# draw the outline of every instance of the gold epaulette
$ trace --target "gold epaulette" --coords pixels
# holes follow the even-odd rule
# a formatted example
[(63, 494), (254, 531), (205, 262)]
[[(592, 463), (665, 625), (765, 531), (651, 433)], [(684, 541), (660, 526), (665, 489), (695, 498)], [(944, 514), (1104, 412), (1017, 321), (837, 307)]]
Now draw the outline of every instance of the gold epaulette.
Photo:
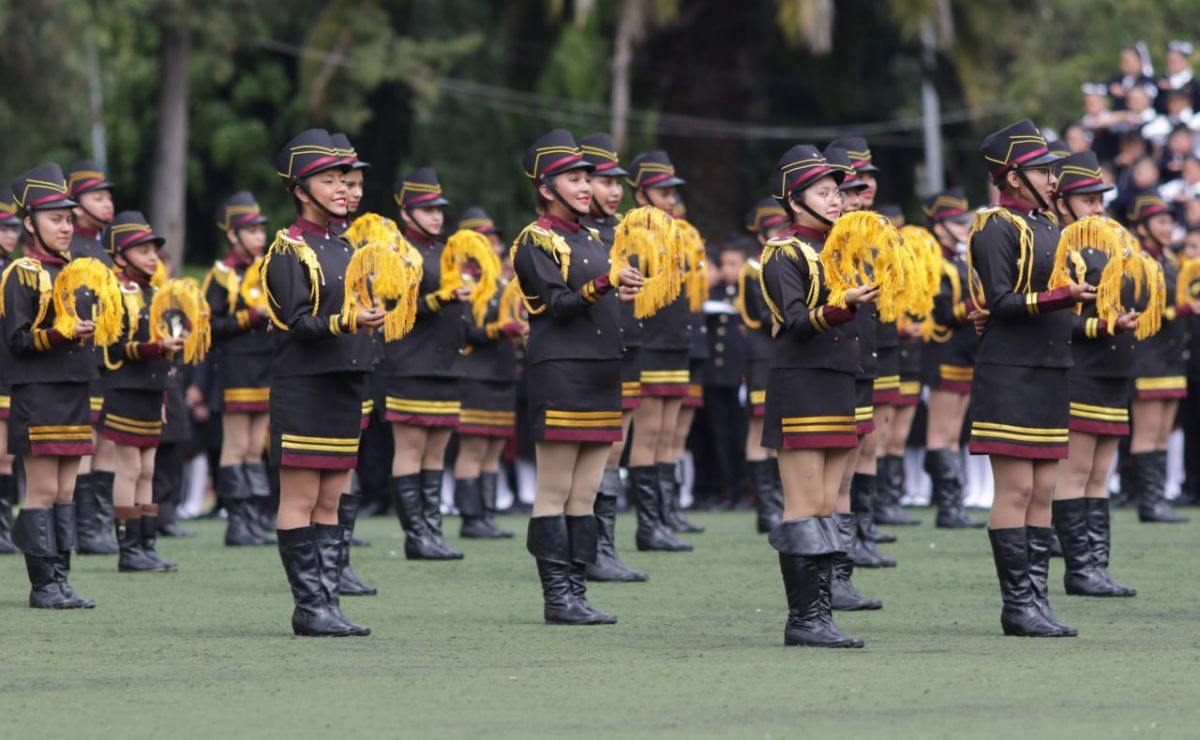
[(750, 316), (747, 307), (747, 285), (748, 279), (757, 281), (761, 273), (761, 264), (754, 260), (748, 258), (739, 271), (738, 290), (735, 300), (735, 305), (745, 326), (750, 329), (760, 329), (763, 322)]
[(207, 275), (201, 287), (202, 291), (206, 294), (212, 282), (216, 282), (226, 293), (226, 302), (228, 310), (232, 312), (236, 304), (237, 296), (241, 286), (241, 280), (236, 271), (228, 266), (222, 261), (216, 261)]
[[(547, 252), (560, 267), (560, 271), (563, 281), (567, 280), (570, 265), (571, 249), (562, 236), (553, 231), (546, 230), (534, 222), (524, 228), (515, 239), (510, 250), (510, 261), (515, 264), (518, 247), (527, 242)], [(515, 288), (530, 315), (535, 315), (547, 310), (544, 304), (539, 308), (535, 309), (530, 303), (531, 298), (538, 300), (539, 296), (527, 296), (520, 285), (518, 277), (514, 276), (513, 282), (518, 286)]]
[(602, 242), (600, 231), (598, 229), (591, 227), (585, 227), (591, 236), (598, 242)]
[(758, 277), (764, 299), (775, 321), (781, 324), (785, 322), (784, 314), (771, 298), (765, 282), (765, 266), (779, 253), (792, 260), (804, 259), (808, 267), (810, 279), (809, 291), (805, 303), (811, 308), (815, 307), (819, 298), (821, 286), (821, 273), (819, 265), (820, 259), (818, 253), (808, 244), (793, 236), (784, 236), (770, 239), (762, 252), (761, 267)]
[(1033, 245), (1034, 237), (1032, 229), (1025, 220), (1003, 207), (996, 207), (977, 211), (968, 236), (967, 260), (968, 264), (968, 284), (970, 296), (978, 307), (983, 308), (986, 304), (982, 283), (974, 268), (970, 245), (975, 235), (981, 231), (993, 217), (1006, 221), (1014, 226), (1018, 231), (1019, 245), (1017, 276), (1013, 289), (1014, 293), (1032, 293)]
[(51, 297), (52, 283), (48, 272), (38, 261), (31, 258), (23, 257), (16, 260), (5, 269), (0, 280), (0, 316), (4, 316), (6, 311), (4, 295), (7, 283), (14, 270), (18, 268), (16, 275), (20, 285), (38, 294), (38, 310), (30, 328), (36, 328), (46, 315)]
[(281, 308), (270, 291), (268, 275), (271, 261), (275, 255), (292, 255), (307, 272), (310, 286), (311, 315), (317, 315), (319, 308), (320, 287), (324, 282), (323, 272), (315, 252), (307, 244), (299, 233), (293, 234), (288, 230), (280, 229), (265, 255), (261, 269), (263, 289), (267, 298), (266, 307), (272, 323), (278, 328), (285, 331), (289, 329), (288, 325), (281, 320), (276, 312), (276, 308)]

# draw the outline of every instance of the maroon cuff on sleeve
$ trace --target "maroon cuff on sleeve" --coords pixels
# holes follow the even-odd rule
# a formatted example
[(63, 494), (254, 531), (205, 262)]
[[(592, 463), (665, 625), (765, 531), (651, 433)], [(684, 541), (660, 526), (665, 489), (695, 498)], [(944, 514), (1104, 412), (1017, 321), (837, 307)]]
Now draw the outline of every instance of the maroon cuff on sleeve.
[(161, 342), (142, 342), (137, 345), (138, 354), (143, 359), (158, 359), (165, 356), (165, 351)]
[(844, 308), (826, 305), (822, 317), (830, 327), (846, 323), (854, 319), (856, 312), (855, 306), (851, 306)]
[(57, 328), (51, 328), (46, 331), (46, 337), (50, 346), (57, 346), (68, 342), (69, 341)]
[(1193, 315), (1194, 311), (1191, 304), (1182, 304), (1176, 307), (1176, 318)]
[(1039, 311), (1050, 311), (1059, 310), (1073, 306), (1075, 302), (1071, 295), (1070, 287), (1064, 286), (1056, 289), (1040, 292), (1037, 297), (1037, 302)]

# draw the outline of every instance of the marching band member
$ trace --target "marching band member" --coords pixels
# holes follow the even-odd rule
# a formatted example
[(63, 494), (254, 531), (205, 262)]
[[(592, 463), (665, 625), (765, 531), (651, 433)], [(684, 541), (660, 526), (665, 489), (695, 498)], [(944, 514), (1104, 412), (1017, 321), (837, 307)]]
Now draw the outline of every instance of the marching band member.
[[(0, 365), (0, 554), (12, 554), (20, 551), (11, 541), (13, 508), (18, 502), (18, 488), (13, 466), (15, 459), (7, 447), (8, 423), (11, 401), (11, 384), (6, 370)], [(10, 195), (0, 198), (0, 275), (18, 258), (16, 251), (22, 229), (22, 221), (17, 212), (17, 206)], [(0, 353), (0, 358), (6, 357), (5, 353)]]

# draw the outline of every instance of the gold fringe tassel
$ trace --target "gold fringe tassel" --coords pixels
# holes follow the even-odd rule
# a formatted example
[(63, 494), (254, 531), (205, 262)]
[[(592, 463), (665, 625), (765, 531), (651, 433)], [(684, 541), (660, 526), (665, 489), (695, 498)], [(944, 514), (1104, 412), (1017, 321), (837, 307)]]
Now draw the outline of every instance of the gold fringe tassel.
[(170, 313), (180, 314), (185, 321), (188, 332), (184, 340), (183, 361), (189, 364), (197, 364), (202, 361), (211, 347), (211, 312), (210, 307), (199, 285), (193, 279), (169, 279), (166, 284), (157, 290), (151, 302), (149, 314), (151, 341), (160, 341), (174, 334)]
[(673, 217), (657, 208), (645, 206), (628, 211), (617, 228), (610, 255), (612, 266), (609, 279), (616, 285), (618, 272), (632, 264), (631, 260), (637, 258), (637, 267), (645, 282), (634, 301), (634, 316), (641, 319), (652, 316), (678, 298), (683, 287), (685, 263), (684, 242), (679, 233), (679, 225)]
[[(510, 261), (515, 265), (517, 249), (523, 241), (528, 240), (530, 244), (546, 251), (560, 267), (560, 274), (565, 282), (568, 276), (571, 256), (571, 251), (569, 246), (561, 236), (552, 231), (546, 230), (534, 222), (525, 227), (515, 239), (510, 250)], [(536, 309), (530, 304), (528, 297), (520, 286), (518, 278), (514, 276), (512, 283), (518, 285), (515, 289), (519, 294), (527, 312), (531, 315), (536, 315), (545, 311), (547, 307), (543, 305)]]
[(122, 292), (114, 273), (105, 264), (94, 258), (80, 258), (69, 261), (54, 281), (53, 299), (56, 314), (54, 326), (64, 337), (72, 340), (75, 336), (75, 325), (81, 320), (76, 311), (77, 290), (86, 289), (92, 292), (97, 302), (92, 319), (95, 324), (94, 343), (98, 346), (107, 346), (120, 339), (122, 326)]
[(444, 299), (449, 298), (454, 291), (467, 285), (468, 277), (464, 270), (473, 261), (479, 269), (479, 278), (472, 283), (469, 300), (475, 323), (482, 325), (489, 303), (496, 293), (500, 264), (490, 241), (486, 236), (470, 229), (460, 229), (448, 239), (441, 257), (441, 284), (439, 295)]
[(265, 256), (261, 268), (261, 282), (266, 298), (266, 308), (273, 324), (284, 332), (290, 328), (279, 317), (275, 309), (281, 308), (270, 292), (268, 275), (272, 257), (282, 254), (291, 254), (307, 272), (310, 285), (310, 301), (312, 305), (311, 314), (315, 316), (319, 310), (320, 288), (324, 281), (324, 275), (315, 252), (301, 239), (293, 239), (289, 237), (286, 229), (279, 229)]
[(676, 219), (676, 226), (683, 251), (685, 266), (684, 282), (691, 312), (697, 313), (703, 310), (703, 303), (707, 299), (708, 285), (705, 244), (697, 228), (685, 219)]

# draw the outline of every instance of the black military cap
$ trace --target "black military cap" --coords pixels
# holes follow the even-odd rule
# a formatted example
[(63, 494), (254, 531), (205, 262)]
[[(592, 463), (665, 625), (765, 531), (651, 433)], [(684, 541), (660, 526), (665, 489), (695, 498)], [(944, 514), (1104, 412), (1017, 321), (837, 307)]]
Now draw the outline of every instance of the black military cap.
[(19, 212), (70, 208), (79, 205), (68, 196), (69, 189), (61, 167), (55, 163), (48, 163), (23, 173), (14, 180), (11, 187), (12, 195)]
[(870, 186), (865, 181), (858, 179), (857, 172), (847, 151), (840, 147), (832, 145), (826, 147), (823, 153), (829, 165), (843, 173), (843, 178), (838, 188), (843, 191), (850, 191), (866, 189)]
[(442, 188), (439, 183), (436, 172), (432, 167), (419, 167), (406, 174), (396, 185), (394, 196), (396, 203), (403, 208), (418, 207), (434, 207), (445, 206), (451, 203), (442, 196)]
[(855, 170), (861, 172), (878, 172), (879, 170), (873, 163), (870, 149), (866, 139), (860, 136), (843, 136), (831, 142), (829, 146), (844, 149), (847, 153)]
[(1031, 119), (1023, 119), (987, 136), (982, 143), (980, 151), (994, 179), (1000, 180), (1011, 169), (1026, 169), (1047, 167), (1058, 162), (1060, 158), (1051, 153), (1046, 141)]
[(80, 160), (71, 165), (66, 172), (69, 193), (73, 199), (85, 193), (99, 190), (112, 189), (112, 184), (107, 181), (105, 173), (93, 160)]
[(481, 207), (470, 207), (463, 212), (458, 225), (458, 229), (466, 229), (475, 231), (482, 234), (495, 234), (500, 233), (493, 221)]
[(1171, 213), (1167, 204), (1157, 191), (1152, 189), (1142, 192), (1136, 196), (1127, 214), (1129, 221), (1136, 223), (1142, 223), (1154, 216), (1163, 213)]
[(297, 135), (280, 151), (276, 158), (276, 166), (278, 175), (291, 183), (329, 169), (349, 167), (340, 155), (330, 135), (325, 129), (309, 129)]
[(627, 182), (636, 189), (653, 188), (665, 188), (683, 185), (687, 182), (676, 175), (675, 169), (667, 153), (661, 150), (656, 150), (637, 155), (632, 162), (633, 175), (627, 178)]
[(19, 225), (21, 220), (17, 213), (17, 207), (10, 194), (7, 198), (0, 199), (0, 226), (12, 226)]
[(570, 132), (564, 129), (556, 129), (545, 134), (535, 141), (527, 150), (522, 162), (525, 174), (534, 182), (575, 169), (594, 169), (594, 164), (584, 158), (583, 153)]
[(875, 211), (886, 218), (894, 224), (900, 219), (904, 219), (904, 212), (898, 204), (882, 204), (875, 207)]
[(1096, 154), (1090, 150), (1069, 155), (1058, 164), (1058, 179), (1055, 191), (1056, 195), (1098, 193), (1110, 191), (1113, 187), (1103, 182), (1101, 168)]
[(228, 198), (222, 203), (216, 214), (216, 222), (219, 228), (226, 231), (230, 229), (238, 229), (252, 225), (265, 223), (269, 220), (261, 214), (261, 210), (253, 195), (247, 191), (239, 191)]
[(814, 145), (800, 144), (792, 147), (781, 157), (776, 166), (776, 176), (773, 185), (773, 196), (781, 201), (787, 198), (789, 193), (802, 191), (825, 176), (832, 176), (840, 186), (845, 176), (845, 172), (829, 164), (822, 153)]
[(922, 209), (929, 222), (946, 221), (964, 222), (972, 219), (967, 199), (962, 188), (953, 187), (935, 194), (923, 200)]
[(343, 159), (345, 164), (351, 169), (369, 169), (372, 165), (359, 159), (356, 150), (345, 133), (335, 133), (330, 135), (335, 149)]
[(620, 166), (618, 153), (615, 148), (611, 135), (607, 133), (599, 132), (582, 137), (577, 141), (584, 158), (594, 166), (594, 174), (603, 176), (626, 177), (630, 174)]
[(757, 202), (753, 208), (746, 214), (745, 225), (748, 230), (754, 233), (762, 233), (767, 229), (788, 221), (788, 216), (786, 212), (774, 198), (764, 198)]
[(105, 249), (111, 256), (115, 256), (137, 245), (149, 242), (155, 243), (156, 248), (161, 248), (166, 239), (155, 235), (144, 216), (139, 211), (123, 211), (115, 216), (113, 220), (103, 231), (102, 240)]

